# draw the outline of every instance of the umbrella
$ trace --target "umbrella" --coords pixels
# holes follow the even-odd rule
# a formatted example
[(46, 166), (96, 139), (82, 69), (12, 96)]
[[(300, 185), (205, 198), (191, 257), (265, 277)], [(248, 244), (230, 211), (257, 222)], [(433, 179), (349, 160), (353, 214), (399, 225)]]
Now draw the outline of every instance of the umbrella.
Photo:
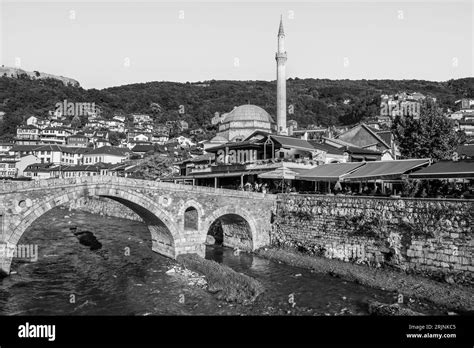
[(272, 171), (263, 173), (258, 175), (259, 178), (266, 179), (271, 179), (282, 180), (282, 191), (283, 193), (284, 181), (285, 180), (294, 180), (295, 178), (299, 173), (285, 167), (280, 167)]
[(263, 173), (258, 175), (259, 178), (266, 179), (273, 179), (290, 180), (294, 180), (295, 178), (299, 173), (296, 172), (288, 168), (284, 167), (280, 167), (272, 171)]

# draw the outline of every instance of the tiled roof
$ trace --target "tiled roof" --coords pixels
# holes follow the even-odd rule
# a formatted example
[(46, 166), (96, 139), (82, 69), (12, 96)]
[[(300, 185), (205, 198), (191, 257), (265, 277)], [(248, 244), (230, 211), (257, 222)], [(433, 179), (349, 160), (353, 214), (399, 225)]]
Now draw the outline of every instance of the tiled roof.
[(121, 148), (109, 146), (103, 146), (89, 151), (86, 153), (87, 155), (92, 154), (101, 154), (119, 156), (125, 156), (126, 154), (132, 152), (127, 148)]
[(307, 141), (302, 139), (279, 135), (270, 135), (269, 137), (274, 140), (281, 144), (283, 147), (298, 148), (310, 151), (314, 151), (314, 147)]
[(146, 152), (155, 150), (153, 145), (143, 144), (136, 144), (132, 149), (133, 152)]
[(365, 165), (359, 168), (355, 171), (345, 176), (344, 175), (344, 180), (368, 180), (398, 177), (417, 168), (428, 165), (430, 163), (430, 159), (409, 159), (407, 160), (379, 161), (366, 162)]
[(461, 177), (470, 178), (474, 178), (474, 161), (466, 160), (462, 161), (441, 161), (429, 166), (409, 175), (410, 178), (454, 178)]
[(106, 169), (110, 168), (113, 164), (104, 163), (100, 162), (98, 163), (87, 165), (66, 166), (61, 166), (61, 171), (70, 171), (68, 172), (75, 171), (99, 172), (102, 169)]
[(27, 166), (24, 171), (27, 172), (48, 172), (52, 169), (53, 165), (52, 163), (35, 163)]
[(332, 154), (343, 155), (345, 151), (344, 152), (344, 148), (338, 148), (331, 145), (325, 143), (321, 143), (317, 141), (313, 140), (308, 140), (308, 144), (309, 142), (315, 149), (324, 151), (330, 154)]

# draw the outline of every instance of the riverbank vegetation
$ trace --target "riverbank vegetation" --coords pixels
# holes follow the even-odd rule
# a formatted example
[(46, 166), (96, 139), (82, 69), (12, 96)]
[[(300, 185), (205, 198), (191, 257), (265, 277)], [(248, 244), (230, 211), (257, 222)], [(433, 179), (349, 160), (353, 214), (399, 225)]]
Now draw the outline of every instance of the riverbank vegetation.
[(195, 272), (203, 274), (206, 278), (208, 286), (208, 291), (216, 294), (217, 298), (230, 302), (235, 302), (243, 304), (248, 304), (253, 302), (260, 294), (264, 292), (264, 287), (258, 280), (243, 274), (237, 272), (226, 266), (213, 261), (202, 258), (195, 254), (187, 254), (176, 257), (178, 262), (185, 267)]

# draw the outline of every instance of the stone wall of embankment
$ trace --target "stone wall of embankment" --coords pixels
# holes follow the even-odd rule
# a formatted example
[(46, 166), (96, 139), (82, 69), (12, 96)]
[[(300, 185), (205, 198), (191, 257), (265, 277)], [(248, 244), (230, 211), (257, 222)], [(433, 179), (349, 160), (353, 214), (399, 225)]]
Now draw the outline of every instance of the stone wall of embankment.
[(390, 266), (412, 273), (424, 274), (434, 278), (440, 278), (451, 282), (472, 284), (474, 268), (472, 255), (474, 250), (472, 229), (474, 213), (474, 202), (465, 200), (420, 199), (306, 195), (279, 195), (274, 222), (271, 241), (273, 246), (293, 249), (310, 254), (370, 265), (375, 267)]

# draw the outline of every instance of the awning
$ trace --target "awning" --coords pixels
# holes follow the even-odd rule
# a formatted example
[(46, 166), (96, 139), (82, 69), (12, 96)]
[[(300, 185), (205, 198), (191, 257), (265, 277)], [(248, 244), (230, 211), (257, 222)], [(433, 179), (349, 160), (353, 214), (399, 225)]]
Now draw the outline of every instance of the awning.
[(301, 171), (307, 171), (305, 170), (296, 170), (290, 169), (286, 167), (281, 167), (272, 171), (259, 174), (257, 178), (268, 179), (290, 180), (291, 180), (295, 179), (297, 175), (299, 175)]
[(429, 179), (462, 178), (469, 178), (474, 179), (474, 161), (442, 161), (434, 164), (426, 168), (420, 170), (409, 175), (410, 178), (417, 179)]
[(260, 171), (237, 171), (233, 172), (215, 172), (199, 174), (197, 173), (188, 175), (188, 177), (197, 179), (201, 178), (205, 178), (226, 177), (239, 177), (243, 175), (254, 175), (259, 173), (263, 173)]
[(297, 179), (305, 180), (310, 181), (337, 181), (343, 176), (352, 172), (366, 163), (362, 162), (351, 162), (349, 163), (337, 163), (321, 165), (315, 168), (308, 170), (307, 172), (297, 176)]
[(353, 172), (341, 178), (345, 181), (359, 181), (383, 179), (387, 180), (394, 179), (401, 179), (401, 176), (415, 169), (429, 164), (430, 159), (411, 159), (407, 160), (379, 161), (370, 162), (366, 162), (364, 166), (358, 168)]

